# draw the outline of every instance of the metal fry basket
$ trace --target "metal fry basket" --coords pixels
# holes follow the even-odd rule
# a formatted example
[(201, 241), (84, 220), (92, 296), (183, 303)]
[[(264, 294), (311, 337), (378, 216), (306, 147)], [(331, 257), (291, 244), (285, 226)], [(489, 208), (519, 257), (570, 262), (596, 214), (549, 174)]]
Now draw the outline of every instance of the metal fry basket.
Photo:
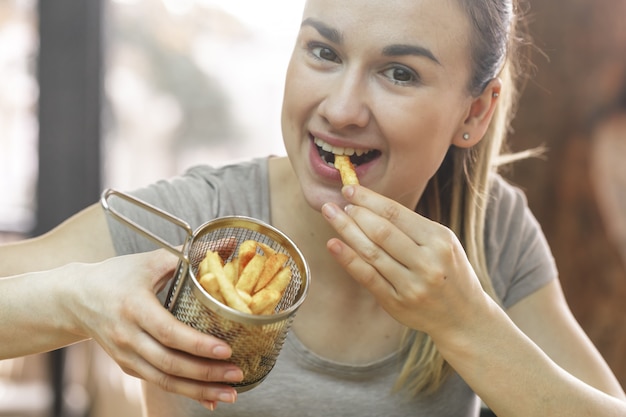
[[(117, 220), (178, 256), (180, 260), (166, 298), (165, 307), (179, 320), (200, 331), (217, 337), (225, 341), (231, 346), (233, 354), (229, 361), (239, 366), (245, 375), (240, 383), (232, 384), (240, 393), (253, 388), (262, 382), (273, 368), (280, 352), (297, 310), (304, 300), (308, 290), (310, 278), (309, 268), (301, 252), (285, 234), (273, 227), (256, 219), (240, 216), (221, 217), (205, 223), (194, 231), (186, 222), (160, 209), (122, 192), (109, 189), (102, 194), (101, 203), (106, 212)], [(237, 254), (238, 245), (250, 239), (266, 244), (274, 250), (288, 255), (287, 265), (291, 268), (291, 279), (273, 315), (258, 315), (243, 313), (219, 302), (200, 285), (197, 275), (199, 265), (208, 250), (218, 251), (226, 263)], [(121, 213), (109, 204), (110, 197), (117, 197), (152, 213), (183, 229), (187, 236), (182, 249), (171, 244)]]

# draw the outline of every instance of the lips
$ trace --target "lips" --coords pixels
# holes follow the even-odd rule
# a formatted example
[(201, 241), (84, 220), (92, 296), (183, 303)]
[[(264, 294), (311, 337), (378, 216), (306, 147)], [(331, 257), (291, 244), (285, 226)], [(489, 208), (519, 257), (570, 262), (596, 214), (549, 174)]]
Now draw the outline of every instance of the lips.
[(335, 155), (346, 155), (350, 157), (350, 160), (355, 167), (367, 163), (380, 156), (381, 152), (374, 149), (365, 149), (347, 148), (334, 146), (316, 137), (312, 138), (320, 156), (329, 166), (334, 166)]

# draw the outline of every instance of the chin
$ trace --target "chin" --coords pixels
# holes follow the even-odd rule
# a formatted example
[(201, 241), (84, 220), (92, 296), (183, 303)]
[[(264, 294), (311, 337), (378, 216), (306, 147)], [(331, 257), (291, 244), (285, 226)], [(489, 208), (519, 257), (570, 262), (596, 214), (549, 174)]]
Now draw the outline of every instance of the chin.
[(343, 208), (346, 204), (346, 201), (343, 197), (339, 188), (328, 188), (317, 185), (311, 186), (303, 186), (303, 194), (306, 202), (314, 211), (320, 212), (323, 205), (327, 203), (334, 203)]

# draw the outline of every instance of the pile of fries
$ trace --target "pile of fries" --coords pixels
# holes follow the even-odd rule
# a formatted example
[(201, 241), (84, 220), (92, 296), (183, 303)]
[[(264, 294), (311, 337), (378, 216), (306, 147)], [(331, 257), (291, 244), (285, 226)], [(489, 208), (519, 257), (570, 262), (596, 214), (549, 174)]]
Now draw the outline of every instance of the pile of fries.
[(250, 314), (265, 315), (273, 314), (291, 280), (291, 269), (286, 264), (288, 260), (288, 255), (276, 251), (267, 245), (253, 240), (246, 240), (240, 244), (237, 254), (226, 264), (217, 251), (208, 250), (205, 257), (199, 265), (198, 270), (199, 283), (207, 292), (221, 303), (239, 311)]

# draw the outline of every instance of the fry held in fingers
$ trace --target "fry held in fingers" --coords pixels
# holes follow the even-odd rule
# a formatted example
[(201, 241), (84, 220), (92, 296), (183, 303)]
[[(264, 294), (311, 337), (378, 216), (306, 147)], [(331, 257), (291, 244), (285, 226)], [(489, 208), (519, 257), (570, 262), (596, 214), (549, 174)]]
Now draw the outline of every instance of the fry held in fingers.
[(240, 246), (237, 256), (225, 264), (217, 251), (208, 250), (205, 257), (200, 263), (198, 269), (199, 282), (203, 288), (217, 300), (222, 303), (239, 311), (250, 314), (266, 315), (273, 314), (291, 280), (291, 269), (286, 264), (289, 258), (286, 254), (278, 252), (266, 245), (252, 240), (245, 240)]
[(337, 170), (339, 170), (341, 178), (343, 185), (358, 185), (359, 181), (352, 163), (347, 155), (336, 155), (334, 165)]

